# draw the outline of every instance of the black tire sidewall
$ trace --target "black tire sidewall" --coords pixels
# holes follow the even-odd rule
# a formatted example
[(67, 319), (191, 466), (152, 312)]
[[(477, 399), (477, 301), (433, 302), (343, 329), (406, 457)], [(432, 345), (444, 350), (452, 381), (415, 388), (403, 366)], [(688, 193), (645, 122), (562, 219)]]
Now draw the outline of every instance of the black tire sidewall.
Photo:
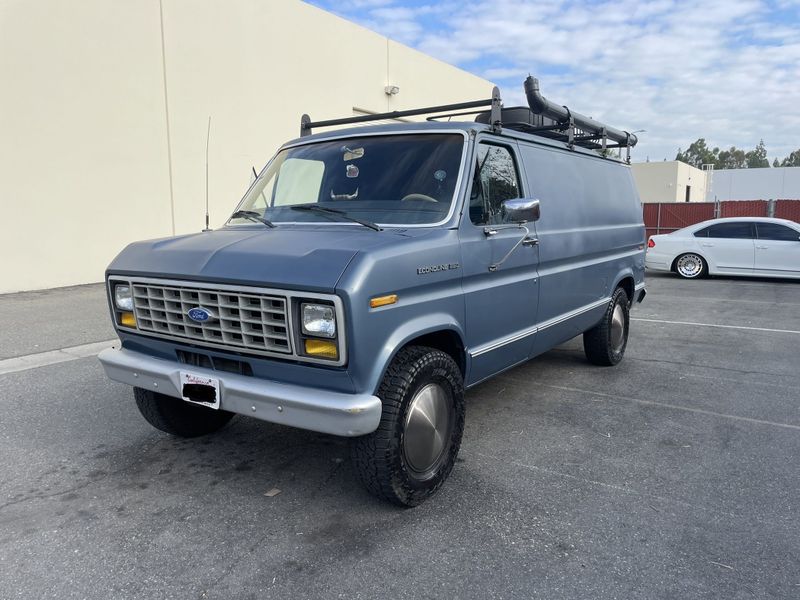
[[(351, 443), (351, 457), (357, 476), (373, 495), (401, 506), (412, 507), (420, 504), (435, 493), (451, 473), (460, 447), (465, 421), (463, 378), (461, 371), (451, 356), (437, 349), (421, 346), (410, 346), (399, 351), (387, 369), (377, 393), (384, 405), (379, 426), (373, 433), (353, 439)], [(417, 478), (407, 466), (403, 449), (405, 421), (413, 398), (422, 387), (433, 381), (443, 387), (451, 403), (451, 428), (447, 448), (431, 476), (424, 479)]]
[(234, 413), (223, 410), (217, 410), (190, 403), (183, 400), (141, 388), (134, 388), (134, 396), (137, 407), (144, 418), (155, 428), (175, 436), (188, 438), (202, 436), (215, 432), (223, 427), (234, 417)]
[[(627, 293), (622, 288), (618, 288), (613, 297), (611, 305), (607, 315), (608, 345), (608, 351), (610, 362), (614, 365), (618, 364), (623, 358), (627, 347), (630, 323), (629, 304)], [(617, 352), (612, 346), (611, 334), (613, 314), (617, 306), (621, 306), (624, 319), (623, 344)]]
[[(463, 427), (456, 427), (459, 418), (463, 421), (464, 416), (463, 406), (460, 410), (455, 395), (454, 383), (448, 375), (447, 370), (436, 364), (429, 364), (417, 372), (412, 383), (405, 392), (402, 406), (402, 410), (396, 423), (396, 433), (399, 443), (399, 449), (396, 466), (404, 476), (404, 485), (417, 490), (424, 490), (432, 486), (437, 486), (449, 476), (455, 461), (460, 446), (461, 434)], [(434, 467), (431, 474), (424, 478), (416, 477), (406, 461), (404, 449), (406, 419), (411, 408), (411, 401), (422, 388), (431, 383), (440, 385), (447, 395), (450, 406), (449, 415), (449, 434), (446, 447), (438, 463)]]
[[(627, 347), (630, 321), (629, 310), (630, 305), (627, 293), (622, 287), (617, 287), (613, 293), (600, 322), (590, 329), (584, 332), (583, 339), (584, 350), (587, 358), (591, 363), (600, 366), (614, 366), (621, 362)], [(615, 309), (618, 305), (622, 308), (624, 319), (624, 339), (621, 348), (616, 352), (612, 345), (612, 321)]]
[[(394, 438), (397, 442), (396, 451), (392, 455), (393, 488), (404, 504), (415, 507), (436, 491), (450, 475), (460, 448), (465, 416), (463, 396), (463, 384), (453, 371), (454, 363), (449, 356), (438, 350), (429, 349), (429, 352), (417, 357), (412, 363), (414, 374), (408, 385), (404, 387), (401, 408), (394, 423)], [(451, 403), (451, 430), (445, 455), (432, 475), (422, 480), (414, 476), (406, 463), (403, 449), (405, 420), (411, 405), (411, 401), (419, 390), (429, 383), (437, 383), (444, 388)], [(427, 363), (420, 368), (415, 368), (422, 362)]]

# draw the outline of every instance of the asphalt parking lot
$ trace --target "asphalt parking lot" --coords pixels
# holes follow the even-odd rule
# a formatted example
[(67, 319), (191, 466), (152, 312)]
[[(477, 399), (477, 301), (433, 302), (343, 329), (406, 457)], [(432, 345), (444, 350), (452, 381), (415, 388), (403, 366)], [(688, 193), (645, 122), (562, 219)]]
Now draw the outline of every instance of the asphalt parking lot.
[(634, 312), (626, 360), (611, 370), (588, 365), (579, 338), (468, 392), (467, 425), (458, 464), (442, 491), (420, 508), (404, 510), (378, 502), (360, 488), (348, 463), (346, 440), (241, 418), (217, 434), (192, 441), (173, 439), (148, 426), (135, 409), (129, 387), (106, 381), (96, 357), (67, 352), (60, 362), (4, 373), (17, 357), (112, 339), (102, 288), (94, 286), (0, 297), (0, 598), (620, 598), (799, 598), (800, 586), (800, 282), (723, 279), (687, 281), (656, 274), (648, 276), (648, 298)]

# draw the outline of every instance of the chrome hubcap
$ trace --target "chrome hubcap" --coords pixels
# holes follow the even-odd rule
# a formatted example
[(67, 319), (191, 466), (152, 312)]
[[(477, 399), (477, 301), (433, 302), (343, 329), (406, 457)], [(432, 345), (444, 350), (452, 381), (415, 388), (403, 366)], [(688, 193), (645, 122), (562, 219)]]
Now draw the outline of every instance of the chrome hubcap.
[(440, 385), (431, 383), (421, 388), (411, 401), (406, 419), (403, 453), (410, 470), (419, 475), (426, 475), (437, 466), (446, 450), (451, 433), (451, 405), (448, 395)]
[(610, 333), (611, 343), (614, 352), (618, 352), (621, 350), (625, 340), (625, 325), (624, 312), (621, 305), (617, 304), (614, 308), (611, 321)]
[(702, 259), (694, 254), (689, 254), (683, 256), (678, 260), (677, 267), (680, 274), (686, 277), (696, 277), (702, 270)]

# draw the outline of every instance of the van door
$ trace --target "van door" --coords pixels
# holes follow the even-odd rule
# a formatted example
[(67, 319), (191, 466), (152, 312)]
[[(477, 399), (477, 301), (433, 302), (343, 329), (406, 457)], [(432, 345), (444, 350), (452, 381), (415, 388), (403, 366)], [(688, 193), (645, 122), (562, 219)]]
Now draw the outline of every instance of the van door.
[[(527, 230), (506, 222), (501, 210), (502, 201), (523, 197), (516, 154), (516, 144), (501, 144), (479, 139), (472, 171), (468, 209), (462, 217), (460, 236), (463, 266), (467, 343), (471, 359), (471, 366), (468, 386), (527, 358), (531, 350), (537, 316), (538, 296), (538, 247), (535, 243), (534, 223), (526, 224)], [(495, 265), (508, 255), (503, 264)], [(507, 254), (525, 238), (512, 253)]]

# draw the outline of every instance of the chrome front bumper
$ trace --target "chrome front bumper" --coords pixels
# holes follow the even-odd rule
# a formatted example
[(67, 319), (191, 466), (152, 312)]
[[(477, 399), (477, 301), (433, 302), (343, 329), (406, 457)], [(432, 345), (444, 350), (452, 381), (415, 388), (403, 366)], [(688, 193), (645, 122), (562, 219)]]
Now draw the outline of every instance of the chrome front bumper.
[(125, 349), (107, 349), (100, 353), (99, 359), (108, 377), (112, 380), (181, 399), (180, 372), (185, 371), (218, 379), (220, 386), (221, 409), (275, 423), (336, 435), (352, 437), (368, 434), (376, 429), (380, 421), (382, 406), (379, 397), (367, 394), (350, 394), (321, 390), (195, 367), (152, 357)]

